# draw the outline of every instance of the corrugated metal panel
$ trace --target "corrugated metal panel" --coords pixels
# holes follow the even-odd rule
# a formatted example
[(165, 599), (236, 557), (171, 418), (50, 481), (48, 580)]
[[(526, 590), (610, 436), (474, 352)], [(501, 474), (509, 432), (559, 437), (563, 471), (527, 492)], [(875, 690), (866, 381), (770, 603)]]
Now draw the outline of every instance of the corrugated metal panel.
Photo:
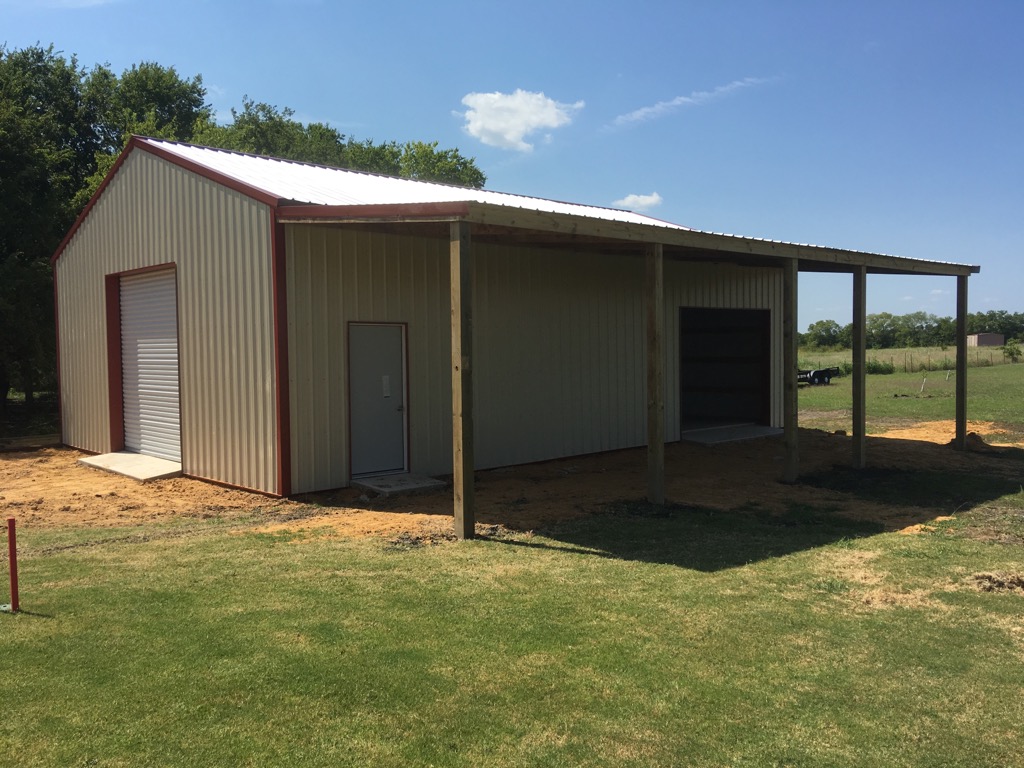
[[(643, 258), (547, 251), (474, 245), (475, 263), (475, 413), (477, 465), (483, 468), (641, 445), (646, 437), (646, 374), (644, 350)], [(408, 323), (409, 427), (412, 471), (437, 474), (451, 472), (451, 424), (448, 241), (379, 235), (321, 226), (291, 225), (287, 228), (291, 382), (293, 487), (297, 492), (348, 484), (347, 378), (344, 366), (347, 323), (352, 321)], [(667, 390), (670, 399), (679, 395), (677, 388)]]
[(276, 438), (272, 309), (271, 217), (268, 207), (144, 152), (134, 152), (125, 161), (57, 262), (62, 400), (65, 441), (79, 448), (100, 452), (110, 451), (104, 275), (163, 264), (176, 263), (179, 294), (179, 332), (182, 462), (184, 473), (269, 492), (276, 492)]
[(363, 205), (459, 202), (477, 202), (551, 213), (560, 213), (598, 219), (684, 230), (688, 228), (628, 211), (567, 203), (524, 196), (397, 178), (209, 148), (150, 139), (142, 141), (248, 185), (280, 199), (319, 205)]
[(293, 491), (297, 492), (348, 485), (349, 479), (347, 345), (347, 325), (352, 321), (407, 323), (410, 460), (412, 471), (434, 473), (451, 471), (450, 341), (448, 299), (448, 245), (446, 241), (377, 235), (325, 227), (290, 225), (286, 227)]
[(491, 467), (602, 451), (644, 444), (646, 436), (645, 320), (643, 296), (643, 258), (496, 247), (477, 247), (474, 307), (476, 442), (478, 467)]
[(180, 435), (179, 380), (175, 276), (172, 270), (122, 277), (120, 298), (123, 391), (124, 439), (127, 450), (179, 462), (181, 458)]

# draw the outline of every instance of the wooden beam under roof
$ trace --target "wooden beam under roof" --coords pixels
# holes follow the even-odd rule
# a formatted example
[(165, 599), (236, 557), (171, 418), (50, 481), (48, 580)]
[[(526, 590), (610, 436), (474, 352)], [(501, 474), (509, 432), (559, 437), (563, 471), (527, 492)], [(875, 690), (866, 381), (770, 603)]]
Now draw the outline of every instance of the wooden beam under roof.
[(866, 266), (871, 271), (889, 271), (902, 274), (962, 275), (980, 271), (976, 265), (954, 264), (817, 246), (798, 244), (698, 231), (673, 225), (658, 226), (505, 206), (469, 203), (467, 218), (477, 224), (512, 227), (607, 239), (645, 243), (660, 242), (666, 247), (676, 246), (730, 254), (795, 259), (808, 265), (822, 263), (848, 272), (857, 266)]
[(866, 267), (869, 274), (907, 274), (962, 276), (976, 273), (981, 269), (975, 265), (951, 263), (705, 232), (668, 224), (662, 225), (620, 221), (612, 219), (474, 202), (447, 202), (440, 203), (328, 206), (306, 205), (283, 205), (277, 209), (277, 221), (284, 223), (390, 224), (395, 226), (441, 224), (457, 221), (473, 223), (478, 242), (486, 242), (492, 239), (536, 247), (579, 248), (642, 253), (647, 244), (662, 244), (667, 258), (702, 260), (723, 260), (733, 263), (777, 266), (790, 259), (797, 259), (800, 271), (852, 273), (859, 267)]

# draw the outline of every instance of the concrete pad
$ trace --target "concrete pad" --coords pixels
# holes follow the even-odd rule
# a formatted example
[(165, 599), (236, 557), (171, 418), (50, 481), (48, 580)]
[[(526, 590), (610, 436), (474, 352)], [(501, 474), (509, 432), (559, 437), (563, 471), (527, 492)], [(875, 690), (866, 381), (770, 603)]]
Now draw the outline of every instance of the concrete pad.
[(182, 475), (182, 465), (176, 462), (136, 453), (124, 452), (116, 452), (79, 459), (79, 463), (92, 467), (120, 474), (141, 481), (148, 481), (176, 477)]
[(447, 483), (430, 477), (405, 473), (354, 478), (352, 482), (354, 486), (366, 489), (381, 495), (386, 495), (442, 489)]
[(733, 425), (709, 427), (684, 431), (681, 435), (681, 440), (708, 445), (772, 436), (782, 435), (785, 431), (780, 428), (750, 424)]

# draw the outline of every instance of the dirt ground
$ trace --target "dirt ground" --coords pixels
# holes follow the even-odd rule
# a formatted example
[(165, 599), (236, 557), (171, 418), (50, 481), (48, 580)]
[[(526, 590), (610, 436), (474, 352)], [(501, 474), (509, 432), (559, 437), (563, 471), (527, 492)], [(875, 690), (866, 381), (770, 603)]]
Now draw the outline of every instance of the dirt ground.
[[(316, 529), (322, 534), (352, 537), (448, 536), (452, 528), (450, 490), (395, 497), (371, 497), (354, 488), (287, 499), (278, 499), (186, 478), (141, 483), (77, 463), (83, 454), (72, 449), (54, 448), (0, 454), (0, 518), (16, 517), (20, 529), (38, 527), (118, 527), (188, 518), (246, 519), (246, 527), (265, 531)], [(879, 520), (890, 530), (915, 530), (941, 513), (914, 508), (886, 507), (800, 484), (780, 483), (784, 455), (782, 438), (762, 438), (713, 446), (679, 443), (666, 446), (667, 497), (673, 501), (724, 510), (753, 505), (762, 510), (781, 511), (792, 503), (829, 504), (848, 515)], [(646, 450), (632, 449), (476, 473), (477, 521), (482, 530), (498, 525), (517, 530), (536, 530), (574, 516), (593, 514), (611, 501), (644, 498), (646, 491)], [(1005, 449), (984, 443), (974, 433), (1000, 434), (996, 425), (971, 421), (970, 452), (952, 450), (953, 421), (925, 423), (868, 438), (867, 454), (869, 466), (1005, 471), (995, 454)], [(801, 473), (850, 463), (851, 438), (816, 430), (800, 430)]]

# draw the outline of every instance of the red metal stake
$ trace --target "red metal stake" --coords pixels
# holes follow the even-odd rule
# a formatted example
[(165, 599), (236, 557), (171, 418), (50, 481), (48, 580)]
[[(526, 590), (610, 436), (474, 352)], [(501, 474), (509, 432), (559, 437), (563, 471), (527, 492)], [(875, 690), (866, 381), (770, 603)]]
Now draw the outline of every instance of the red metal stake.
[(7, 518), (10, 577), (11, 599), (10, 611), (14, 613), (19, 611), (18, 583), (16, 541), (16, 525), (15, 518)]

